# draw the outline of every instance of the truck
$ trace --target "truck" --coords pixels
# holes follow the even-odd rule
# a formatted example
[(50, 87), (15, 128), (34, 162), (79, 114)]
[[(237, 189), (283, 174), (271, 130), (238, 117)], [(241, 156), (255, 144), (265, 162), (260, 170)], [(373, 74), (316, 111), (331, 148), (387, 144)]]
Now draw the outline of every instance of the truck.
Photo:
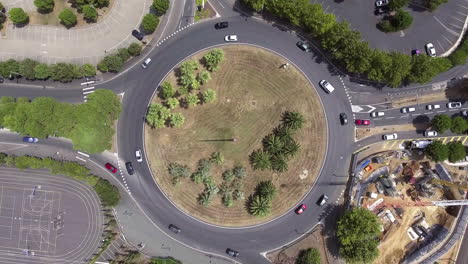
[(423, 149), (425, 148), (432, 143), (432, 140), (415, 140), (411, 141), (411, 148), (414, 149)]

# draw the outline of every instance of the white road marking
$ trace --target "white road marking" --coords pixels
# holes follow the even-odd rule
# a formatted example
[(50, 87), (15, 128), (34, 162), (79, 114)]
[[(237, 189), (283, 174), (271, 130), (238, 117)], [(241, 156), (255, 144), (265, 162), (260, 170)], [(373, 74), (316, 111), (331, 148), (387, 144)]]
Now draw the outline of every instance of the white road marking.
[(88, 92), (83, 92), (84, 95), (93, 93), (96, 91), (86, 91)]
[(90, 156), (88, 154), (78, 151), (76, 152), (79, 154), (85, 156), (89, 158)]
[(86, 162), (86, 160), (81, 158), (77, 156), (76, 157), (76, 158), (84, 162)]
[(91, 87), (87, 88), (83, 88), (82, 90), (84, 91), (93, 89), (96, 87)]

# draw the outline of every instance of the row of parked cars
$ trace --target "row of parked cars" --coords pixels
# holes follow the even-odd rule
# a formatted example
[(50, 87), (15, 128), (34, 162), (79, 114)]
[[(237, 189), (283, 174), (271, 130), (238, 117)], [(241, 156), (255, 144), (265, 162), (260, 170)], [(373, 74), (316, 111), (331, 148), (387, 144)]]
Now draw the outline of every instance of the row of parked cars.
[[(448, 109), (451, 109), (462, 108), (463, 104), (460, 102), (450, 102), (446, 105)], [(415, 107), (404, 107), (400, 109), (400, 112), (404, 114), (413, 112), (417, 111)], [(440, 109), (442, 105), (436, 104), (430, 104), (426, 105), (426, 110), (431, 110)], [(381, 111), (375, 111), (370, 113), (370, 116), (375, 118), (376, 117), (380, 117), (385, 115), (385, 112)], [(468, 116), (468, 111), (466, 110), (462, 111), (462, 116)]]

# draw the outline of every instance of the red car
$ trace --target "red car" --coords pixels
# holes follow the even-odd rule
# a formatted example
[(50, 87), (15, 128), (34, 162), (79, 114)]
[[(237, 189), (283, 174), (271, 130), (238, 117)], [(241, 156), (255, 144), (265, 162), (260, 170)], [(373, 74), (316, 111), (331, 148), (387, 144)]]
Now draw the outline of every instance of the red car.
[(110, 163), (106, 163), (105, 166), (107, 169), (113, 173), (116, 173), (117, 172), (117, 168), (116, 168), (112, 165)]
[(295, 211), (295, 213), (299, 215), (303, 213), (307, 208), (308, 207), (304, 204), (301, 204)]
[(357, 119), (355, 122), (356, 125), (370, 125), (370, 120), (365, 120)]

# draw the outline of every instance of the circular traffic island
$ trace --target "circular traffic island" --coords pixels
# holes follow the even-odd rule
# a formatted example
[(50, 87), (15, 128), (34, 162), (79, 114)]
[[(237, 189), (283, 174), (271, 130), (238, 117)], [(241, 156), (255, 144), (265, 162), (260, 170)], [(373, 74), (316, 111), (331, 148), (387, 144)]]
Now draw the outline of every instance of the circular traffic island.
[(284, 214), (299, 202), (312, 187), (319, 173), (324, 160), (327, 142), (326, 118), (317, 92), (302, 72), (276, 54), (253, 46), (229, 45), (195, 54), (177, 66), (174, 71), (169, 73), (152, 99), (146, 119), (145, 132), (145, 150), (152, 173), (159, 188), (180, 210), (202, 221), (219, 226), (238, 227), (260, 224)]

